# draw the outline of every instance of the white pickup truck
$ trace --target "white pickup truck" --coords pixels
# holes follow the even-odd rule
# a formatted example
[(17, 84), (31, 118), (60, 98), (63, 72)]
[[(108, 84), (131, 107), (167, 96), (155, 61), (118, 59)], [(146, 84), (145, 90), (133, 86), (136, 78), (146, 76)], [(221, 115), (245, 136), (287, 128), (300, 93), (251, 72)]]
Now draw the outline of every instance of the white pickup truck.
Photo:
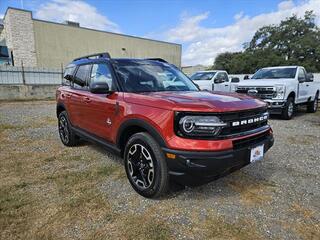
[(237, 84), (235, 91), (239, 93), (243, 93), (260, 98), (267, 102), (269, 105), (269, 110), (271, 114), (281, 114), (283, 119), (290, 119), (293, 117), (296, 105), (307, 105), (307, 111), (313, 113), (317, 111), (320, 88), (320, 82), (314, 81), (313, 74), (307, 73), (303, 66), (280, 66), (278, 67), (269, 67), (258, 70), (251, 78), (244, 80)]
[(198, 85), (201, 90), (218, 91), (228, 92), (236, 90), (233, 87), (233, 83), (237, 83), (241, 80), (238, 78), (233, 78), (229, 79), (228, 73), (226, 71), (222, 70), (211, 70), (209, 71), (200, 71), (196, 72), (190, 77), (193, 82)]

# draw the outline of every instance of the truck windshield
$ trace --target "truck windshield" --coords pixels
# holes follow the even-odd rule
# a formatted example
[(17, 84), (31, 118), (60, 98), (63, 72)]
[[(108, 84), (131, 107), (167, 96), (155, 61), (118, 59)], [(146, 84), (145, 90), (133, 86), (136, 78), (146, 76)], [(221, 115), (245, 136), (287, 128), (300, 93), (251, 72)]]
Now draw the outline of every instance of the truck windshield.
[(113, 65), (116, 72), (120, 79), (120, 83), (126, 92), (148, 92), (171, 91), (199, 91), (193, 82), (179, 70), (175, 67), (169, 64), (156, 61), (146, 60), (123, 60), (113, 60)]
[(261, 69), (256, 72), (252, 77), (251, 79), (272, 79), (291, 78), (295, 78), (297, 68), (272, 68), (270, 69)]
[(198, 72), (196, 73), (191, 76), (191, 80), (211, 80), (213, 76), (214, 76), (216, 72)]

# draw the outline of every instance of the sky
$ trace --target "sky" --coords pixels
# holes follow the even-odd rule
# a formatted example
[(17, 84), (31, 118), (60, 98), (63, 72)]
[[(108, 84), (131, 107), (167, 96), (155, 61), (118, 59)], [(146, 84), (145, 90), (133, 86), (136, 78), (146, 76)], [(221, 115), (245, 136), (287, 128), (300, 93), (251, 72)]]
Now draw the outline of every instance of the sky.
[(251, 39), (257, 29), (265, 25), (276, 24), (285, 18), (294, 15), (303, 16), (306, 10), (313, 10), (317, 17), (317, 24), (320, 25), (320, 0), (214, 0), (160, 0), (156, 1), (148, 0), (0, 0), (0, 19), (9, 6), (33, 11), (34, 18), (57, 22), (68, 20), (79, 22), (80, 26), (108, 31), (149, 38), (182, 44), (182, 66), (202, 64), (207, 65), (212, 65), (216, 56), (220, 53), (228, 51), (233, 52), (243, 50), (243, 44)]

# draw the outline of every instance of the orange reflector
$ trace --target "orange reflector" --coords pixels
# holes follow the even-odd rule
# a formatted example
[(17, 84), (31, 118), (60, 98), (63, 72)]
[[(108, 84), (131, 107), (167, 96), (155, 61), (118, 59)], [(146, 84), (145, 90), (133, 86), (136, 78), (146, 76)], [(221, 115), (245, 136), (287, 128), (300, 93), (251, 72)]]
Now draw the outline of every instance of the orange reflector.
[(175, 159), (176, 157), (176, 155), (171, 153), (166, 153), (166, 156), (171, 159)]

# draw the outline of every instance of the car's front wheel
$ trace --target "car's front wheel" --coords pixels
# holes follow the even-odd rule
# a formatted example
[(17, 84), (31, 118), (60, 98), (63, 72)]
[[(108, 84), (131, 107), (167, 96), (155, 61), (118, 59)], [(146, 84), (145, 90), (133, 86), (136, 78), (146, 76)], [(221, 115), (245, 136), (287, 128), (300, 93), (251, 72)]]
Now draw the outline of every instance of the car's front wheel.
[(289, 120), (293, 117), (295, 108), (294, 99), (295, 98), (289, 97), (282, 112), (282, 118), (288, 120)]
[(168, 189), (169, 185), (169, 178), (166, 161), (164, 157), (163, 153), (160, 147), (156, 141), (148, 133), (142, 132), (133, 135), (128, 141), (125, 148), (124, 157), (124, 161), (126, 173), (130, 183), (136, 192), (145, 197), (150, 198), (157, 198), (166, 193)]

